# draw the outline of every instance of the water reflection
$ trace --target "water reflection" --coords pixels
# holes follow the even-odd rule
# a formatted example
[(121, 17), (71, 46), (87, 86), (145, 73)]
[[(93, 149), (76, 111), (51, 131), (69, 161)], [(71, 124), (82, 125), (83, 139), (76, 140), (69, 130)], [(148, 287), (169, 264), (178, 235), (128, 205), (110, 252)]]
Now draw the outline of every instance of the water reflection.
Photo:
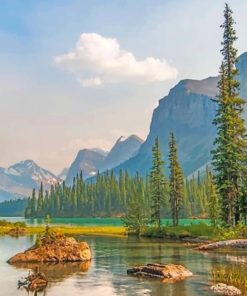
[[(96, 296), (113, 296), (117, 295), (124, 296), (141, 295), (164, 296), (204, 296), (213, 295), (210, 290), (209, 275), (212, 268), (220, 264), (231, 265), (233, 260), (237, 262), (246, 260), (247, 256), (243, 253), (223, 254), (210, 253), (206, 254), (196, 252), (189, 247), (185, 245), (172, 242), (167, 242), (143, 239), (137, 239), (133, 237), (127, 238), (101, 237), (77, 237), (80, 240), (88, 242), (92, 250), (93, 256), (92, 262), (82, 263), (56, 264), (44, 264), (40, 265), (40, 271), (45, 273), (49, 279), (49, 283), (45, 291), (35, 293), (39, 296), (66, 296), (70, 295), (77, 296), (85, 294)], [(0, 237), (0, 274), (6, 277), (0, 277), (0, 295), (9, 296), (27, 296), (26, 290), (17, 290), (17, 281), (23, 277), (27, 276), (29, 269), (34, 269), (38, 264), (19, 264), (15, 267), (7, 264), (6, 260), (17, 252), (22, 251), (29, 247), (33, 244), (35, 237), (22, 237), (18, 239), (7, 237)], [(148, 263), (168, 263), (181, 264), (193, 272), (194, 276), (183, 281), (172, 284), (165, 284), (158, 280), (146, 280), (128, 276), (127, 277), (126, 270), (131, 267)], [(29, 296), (32, 296), (36, 294), (29, 293)]]
[(87, 272), (90, 267), (91, 263), (91, 261), (88, 261), (84, 262), (78, 262), (58, 263), (51, 264), (43, 263), (45, 264), (29, 263), (17, 263), (13, 265), (18, 269), (26, 269), (35, 271), (38, 267), (39, 272), (44, 273), (46, 276), (49, 282), (61, 281), (66, 278), (72, 276), (73, 274), (80, 273), (82, 274)]

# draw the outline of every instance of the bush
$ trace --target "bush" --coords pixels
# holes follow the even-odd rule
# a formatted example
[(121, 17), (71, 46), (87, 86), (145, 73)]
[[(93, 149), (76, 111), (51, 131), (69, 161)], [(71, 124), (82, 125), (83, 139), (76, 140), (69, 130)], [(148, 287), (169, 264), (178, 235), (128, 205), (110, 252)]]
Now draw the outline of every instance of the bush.
[(237, 226), (233, 227), (222, 227), (218, 226), (217, 229), (217, 238), (222, 240), (222, 239), (226, 240), (233, 239), (246, 239), (247, 237), (247, 226), (242, 224), (243, 223), (239, 223)]

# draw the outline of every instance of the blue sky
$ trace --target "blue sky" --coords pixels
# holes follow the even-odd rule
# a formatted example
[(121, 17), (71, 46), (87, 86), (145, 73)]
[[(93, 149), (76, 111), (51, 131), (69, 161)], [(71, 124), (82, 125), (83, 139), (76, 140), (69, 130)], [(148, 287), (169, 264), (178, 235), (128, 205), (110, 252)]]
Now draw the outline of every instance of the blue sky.
[[(189, 78), (200, 79), (217, 74), (221, 57), (219, 52), (222, 33), (219, 27), (223, 20), (222, 13), (225, 1), (205, 0), (134, 0), (80, 0), (24, 0), (2, 0), (0, 14), (0, 118), (1, 130), (0, 165), (5, 167), (17, 161), (30, 158), (56, 173), (70, 164), (79, 149), (97, 147), (108, 149), (119, 136), (135, 133), (144, 138), (148, 132), (153, 109), (157, 103), (180, 79)], [(237, 45), (240, 54), (247, 50), (246, 18), (247, 8), (247, 0), (233, 0), (228, 2), (234, 11), (238, 40)]]

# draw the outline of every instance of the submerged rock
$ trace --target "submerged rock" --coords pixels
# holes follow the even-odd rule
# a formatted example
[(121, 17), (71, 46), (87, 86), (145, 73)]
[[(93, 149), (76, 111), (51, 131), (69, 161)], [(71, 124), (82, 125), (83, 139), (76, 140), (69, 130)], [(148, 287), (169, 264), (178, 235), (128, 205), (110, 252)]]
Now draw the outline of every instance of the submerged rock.
[(235, 296), (242, 295), (241, 291), (237, 288), (233, 286), (229, 286), (225, 284), (221, 283), (219, 283), (217, 284), (212, 286), (211, 289), (214, 293), (218, 295), (231, 296)]
[(29, 249), (10, 258), (7, 262), (11, 264), (29, 262), (37, 263), (50, 262), (58, 263), (59, 262), (71, 262), (84, 261), (91, 260), (91, 252), (89, 247), (86, 242), (77, 242), (77, 240), (71, 237), (67, 237), (63, 235), (57, 234), (46, 234), (38, 240), (34, 246)]
[(167, 282), (171, 282), (175, 281), (182, 280), (193, 275), (190, 271), (181, 265), (169, 264), (161, 264), (155, 263), (157, 264), (148, 264), (144, 266), (140, 266), (132, 268), (127, 270), (127, 274), (134, 275), (134, 276), (147, 277), (163, 279), (163, 281)]

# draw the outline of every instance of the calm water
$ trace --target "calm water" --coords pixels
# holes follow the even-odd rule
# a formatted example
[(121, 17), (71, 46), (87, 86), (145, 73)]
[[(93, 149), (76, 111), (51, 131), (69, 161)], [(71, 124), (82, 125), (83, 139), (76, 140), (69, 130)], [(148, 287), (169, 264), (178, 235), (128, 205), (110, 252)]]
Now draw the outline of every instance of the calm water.
[[(93, 261), (89, 264), (40, 265), (40, 269), (46, 273), (49, 279), (49, 284), (45, 291), (38, 293), (39, 296), (43, 295), (50, 296), (80, 295), (107, 296), (119, 295), (126, 296), (138, 295), (177, 296), (197, 296), (212, 295), (209, 289), (209, 273), (212, 267), (221, 264), (235, 264), (237, 260), (242, 264), (246, 264), (247, 258), (247, 253), (243, 251), (237, 255), (211, 254), (205, 255), (201, 253), (193, 251), (188, 247), (175, 243), (166, 243), (162, 242), (131, 238), (91, 237), (79, 237), (78, 239), (87, 241), (91, 247), (93, 252)], [(24, 250), (33, 244), (35, 237), (23, 237), (16, 239), (8, 236), (0, 237), (0, 296), (30, 296), (35, 294), (28, 293), (23, 289), (17, 291), (17, 281), (28, 274), (28, 268), (32, 268), (32, 265), (24, 265), (16, 267), (7, 264), (6, 260), (17, 252)], [(193, 272), (194, 276), (186, 280), (173, 284), (167, 284), (163, 283), (158, 280), (143, 280), (126, 275), (127, 268), (140, 264), (148, 263), (150, 262), (161, 262), (182, 264)]]
[[(52, 220), (52, 224), (59, 225), (69, 225), (100, 226), (122, 226), (122, 222), (120, 218), (53, 218)], [(29, 225), (35, 225), (44, 224), (44, 219), (26, 219), (22, 217), (0, 217), (0, 220), (6, 220), (11, 222), (15, 222), (20, 221), (25, 222)], [(209, 220), (205, 219), (180, 219), (180, 224), (183, 225), (187, 225), (201, 223), (201, 222), (206, 223), (210, 223)], [(171, 225), (173, 220), (169, 219), (162, 219), (162, 225)]]

